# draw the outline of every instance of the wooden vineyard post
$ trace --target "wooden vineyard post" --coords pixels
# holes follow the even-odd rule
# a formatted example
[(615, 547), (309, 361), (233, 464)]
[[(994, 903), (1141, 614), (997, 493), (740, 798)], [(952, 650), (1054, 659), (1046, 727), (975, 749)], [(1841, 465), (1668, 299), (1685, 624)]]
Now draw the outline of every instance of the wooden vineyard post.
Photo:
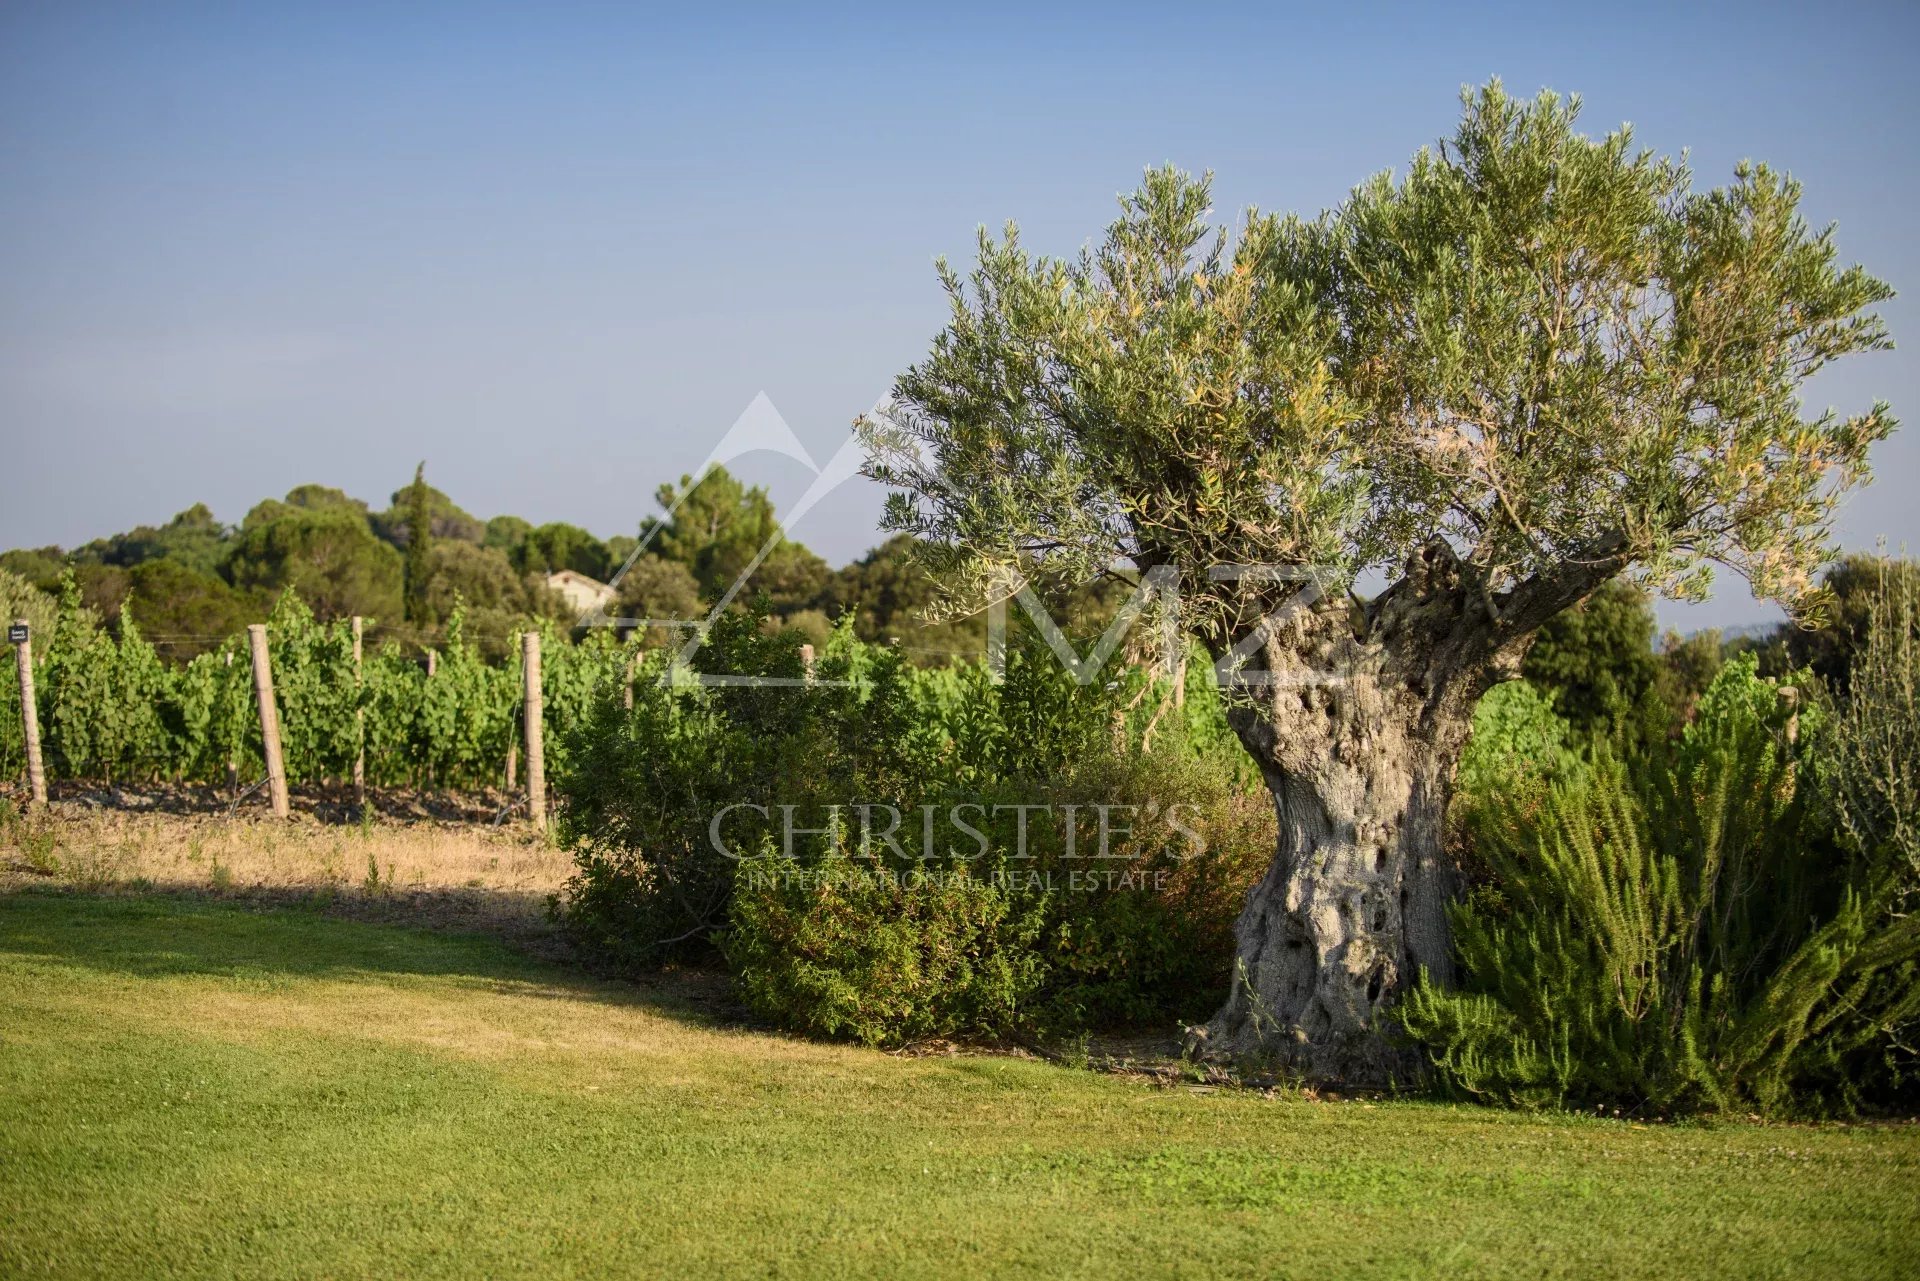
[(536, 830), (544, 831), (546, 827), (545, 788), (542, 735), (543, 709), (539, 634), (531, 631), (523, 634), (524, 720), (527, 789), (529, 816)]
[(276, 818), (288, 818), (290, 811), (287, 784), (281, 752), (278, 714), (274, 694), (265, 625), (255, 624), (248, 627), (250, 649), (272, 808)]
[[(365, 780), (365, 719), (363, 706), (356, 706), (355, 726), (356, 742), (356, 754), (353, 767), (353, 783), (357, 808), (364, 813), (366, 803)], [(361, 616), (352, 616), (351, 623), (352, 647), (357, 703), (364, 687), (363, 668), (363, 620)]]
[(30, 626), (26, 619), (13, 621), (9, 629), (9, 640), (15, 645), (20, 695), (22, 724), (31, 804), (41, 806), (47, 805), (46, 784), (42, 758), (33, 681)]
[(800, 654), (803, 670), (803, 678), (807, 684), (811, 684), (814, 678), (815, 653), (814, 646), (809, 643), (800, 645)]

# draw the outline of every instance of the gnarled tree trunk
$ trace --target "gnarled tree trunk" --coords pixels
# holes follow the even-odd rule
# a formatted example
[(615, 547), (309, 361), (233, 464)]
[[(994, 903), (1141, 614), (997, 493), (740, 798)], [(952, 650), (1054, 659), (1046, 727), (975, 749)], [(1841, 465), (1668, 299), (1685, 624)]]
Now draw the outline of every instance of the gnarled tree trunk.
[(1412, 1078), (1419, 1066), (1391, 1037), (1382, 1013), (1424, 969), (1443, 981), (1451, 975), (1447, 910), (1458, 883), (1444, 843), (1444, 821), (1455, 764), (1467, 737), (1474, 703), (1491, 683), (1515, 668), (1524, 643), (1504, 645), (1477, 598), (1460, 590), (1441, 561), (1436, 573), (1413, 576), (1366, 613), (1343, 602), (1325, 602), (1305, 612), (1264, 645), (1269, 685), (1243, 690), (1229, 716), (1272, 791), (1278, 823), (1277, 856), (1237, 921), (1238, 957), (1230, 998), (1206, 1029), (1205, 1052), (1211, 1056), (1268, 1058), (1313, 1079), (1374, 1086)]

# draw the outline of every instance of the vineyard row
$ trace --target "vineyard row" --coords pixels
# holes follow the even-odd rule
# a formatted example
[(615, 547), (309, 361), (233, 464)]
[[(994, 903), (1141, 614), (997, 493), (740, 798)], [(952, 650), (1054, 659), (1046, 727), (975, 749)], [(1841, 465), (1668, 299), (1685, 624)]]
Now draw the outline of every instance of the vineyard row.
[[(265, 627), (286, 779), (294, 784), (349, 780), (362, 759), (368, 785), (470, 788), (505, 784), (522, 739), (523, 659), (517, 651), (505, 663), (489, 664), (462, 635), (458, 612), (430, 663), (390, 642), (357, 656), (350, 622), (321, 623), (291, 591), (277, 603)], [(45, 772), (52, 778), (221, 783), (265, 776), (263, 737), (246, 634), (242, 633), (180, 667), (164, 662), (128, 613), (114, 636), (71, 598), (64, 600), (53, 634), (31, 638), (31, 666)], [(546, 767), (562, 765), (569, 731), (609, 681), (631, 678), (636, 645), (600, 629), (575, 642), (548, 623), (540, 630), (540, 690)], [(0, 696), (0, 776), (20, 778), (26, 767), (20, 687), (8, 679)]]

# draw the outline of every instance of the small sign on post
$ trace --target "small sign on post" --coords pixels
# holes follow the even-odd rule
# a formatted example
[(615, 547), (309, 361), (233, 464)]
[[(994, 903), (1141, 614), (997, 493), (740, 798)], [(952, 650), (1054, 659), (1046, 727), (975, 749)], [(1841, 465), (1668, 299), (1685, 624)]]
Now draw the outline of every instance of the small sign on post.
[(43, 766), (33, 679), (30, 626), (26, 620), (15, 620), (8, 626), (8, 639), (16, 648), (22, 723), (28, 773), (30, 803), (39, 806), (47, 805), (46, 783)]

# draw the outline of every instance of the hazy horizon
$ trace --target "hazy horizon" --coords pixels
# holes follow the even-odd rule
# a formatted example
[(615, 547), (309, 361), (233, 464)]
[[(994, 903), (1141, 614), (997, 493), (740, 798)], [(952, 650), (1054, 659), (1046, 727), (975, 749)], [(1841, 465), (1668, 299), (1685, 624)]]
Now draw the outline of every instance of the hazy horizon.
[[(1633, 120), (1643, 146), (1690, 154), (1700, 186), (1724, 183), (1740, 158), (1764, 159), (1802, 179), (1811, 221), (1837, 220), (1839, 250), (1904, 292), (1882, 310), (1897, 343), (1915, 331), (1916, 96), (1910, 73), (1920, 16), (1892, 6), (1824, 6), (1815, 25), (1785, 9), (1444, 12), (1386, 5), (1358, 15), (1185, 10), (968, 8), (966, 17), (703, 10), (662, 19), (564, 6), (528, 11), (340, 6), (321, 10), (14, 5), (0, 15), (0, 140), (11, 180), (0, 188), (0, 409), (7, 450), (0, 547), (80, 544), (205, 503), (225, 522), (303, 482), (336, 486), (380, 508), (424, 457), (430, 480), (473, 514), (571, 521), (604, 536), (634, 532), (658, 485), (693, 470), (757, 395), (765, 394), (819, 462), (938, 331), (945, 311), (931, 261), (969, 262), (976, 227), (1016, 219), (1033, 249), (1066, 254), (1097, 234), (1145, 165), (1216, 171), (1217, 217), (1250, 205), (1312, 213), (1454, 127), (1460, 86), (1501, 75), (1511, 90), (1581, 92), (1590, 133)], [(1838, 528), (1847, 547), (1919, 545), (1920, 438), (1906, 428), (1876, 454), (1877, 484), (1851, 499)], [(1920, 366), (1900, 350), (1851, 360), (1813, 387), (1814, 404), (1859, 410), (1878, 397), (1915, 416)], [(878, 543), (879, 490), (858, 480), (791, 530), (836, 565)], [(1766, 617), (1735, 579), (1708, 606), (1661, 608), (1663, 622), (1687, 629)], [(733, 466), (787, 507), (813, 477), (800, 463), (765, 456)]]

